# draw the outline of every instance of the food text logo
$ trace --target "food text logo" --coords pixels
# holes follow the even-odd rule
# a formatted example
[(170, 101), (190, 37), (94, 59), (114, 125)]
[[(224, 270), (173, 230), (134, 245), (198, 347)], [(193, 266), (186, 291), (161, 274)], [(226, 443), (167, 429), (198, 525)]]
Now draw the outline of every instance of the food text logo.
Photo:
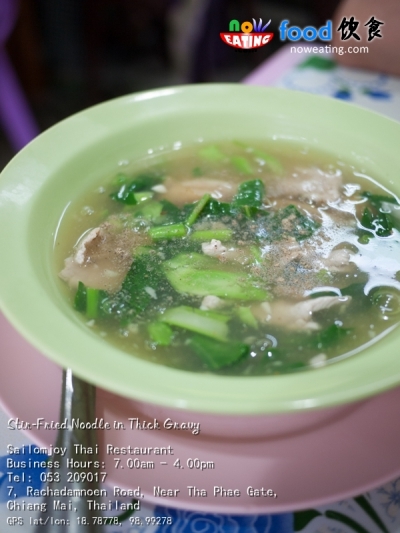
[(297, 26), (288, 26), (290, 20), (284, 19), (281, 23), (279, 27), (279, 33), (281, 41), (287, 40), (292, 41), (298, 41), (303, 38), (306, 41), (313, 41), (317, 39), (324, 41), (328, 41), (332, 40), (332, 20), (327, 21), (326, 25), (322, 26), (318, 29), (313, 26), (308, 26), (303, 29)]
[(255, 49), (264, 46), (270, 42), (273, 37), (273, 33), (264, 32), (271, 22), (270, 19), (264, 26), (261, 18), (260, 18), (258, 24), (255, 19), (252, 19), (253, 23), (246, 21), (240, 24), (239, 21), (234, 19), (229, 22), (229, 32), (224, 33), (220, 33), (220, 37), (225, 44), (238, 49)]
[[(331, 41), (332, 37), (333, 25), (332, 20), (328, 20), (325, 25), (318, 28), (312, 26), (308, 26), (304, 28), (297, 26), (289, 26), (290, 21), (286, 19), (281, 21), (279, 28), (279, 37), (281, 41), (298, 41), (302, 39), (309, 42), (317, 40), (324, 41)], [(360, 23), (352, 16), (350, 18), (344, 17), (335, 31), (340, 32), (342, 42), (351, 38), (360, 41), (360, 37), (357, 32)], [(369, 42), (377, 37), (381, 39), (380, 26), (385, 23), (378, 20), (373, 16), (362, 26), (366, 27), (366, 31)]]

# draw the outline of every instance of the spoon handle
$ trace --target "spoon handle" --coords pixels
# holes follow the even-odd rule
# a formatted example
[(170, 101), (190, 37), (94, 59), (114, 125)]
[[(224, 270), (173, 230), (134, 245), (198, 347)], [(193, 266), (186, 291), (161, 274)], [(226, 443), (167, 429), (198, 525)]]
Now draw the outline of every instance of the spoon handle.
[[(88, 461), (100, 460), (96, 448), (97, 440), (96, 430), (92, 429), (72, 427), (72, 419), (85, 423), (95, 421), (95, 406), (96, 390), (94, 386), (73, 375), (71, 368), (63, 371), (63, 383), (60, 414), (60, 422), (67, 421), (67, 428), (58, 430), (56, 446), (66, 449), (65, 455), (52, 456), (61, 463), (59, 467), (48, 470), (48, 494), (44, 496), (43, 503), (47, 504), (46, 512), (41, 512), (37, 520), (36, 533), (84, 533), (96, 533), (99, 529), (93, 518), (101, 516), (101, 511), (88, 504), (87, 499), (99, 501), (98, 491), (99, 485), (97, 476), (101, 471), (86, 466)], [(83, 496), (52, 496), (52, 490), (65, 488), (73, 495), (76, 491)], [(78, 462), (71, 466), (71, 461)]]

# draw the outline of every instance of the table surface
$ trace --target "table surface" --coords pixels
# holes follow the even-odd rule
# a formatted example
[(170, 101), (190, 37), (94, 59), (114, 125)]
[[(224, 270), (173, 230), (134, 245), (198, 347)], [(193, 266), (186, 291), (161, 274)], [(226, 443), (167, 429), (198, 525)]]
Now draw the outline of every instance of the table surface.
[[(141, 505), (141, 509), (132, 516), (151, 517), (170, 517), (172, 524), (157, 525), (151, 524), (135, 525), (127, 517), (120, 526), (107, 525), (100, 529), (106, 533), (125, 533), (158, 531), (210, 533), (214, 532), (250, 532), (289, 533), (300, 531), (304, 533), (400, 533), (400, 479), (393, 480), (362, 495), (301, 512), (270, 515), (246, 516), (209, 514), (196, 511), (187, 511), (151, 505), (147, 503)], [(383, 114), (400, 121), (400, 79), (376, 73), (339, 67), (329, 55), (311, 55), (302, 51), (292, 52), (287, 45), (245, 79), (244, 83), (256, 85), (269, 85), (343, 99)], [(7, 491), (7, 445), (22, 447), (32, 443), (27, 435), (21, 432), (7, 430), (8, 415), (0, 409), (0, 533), (15, 531), (34, 532), (34, 526), (29, 524), (29, 517), (35, 516), (35, 512), (22, 510), (18, 513), (7, 509), (8, 496)], [(7, 517), (21, 516), (25, 523), (22, 527), (7, 525)], [(15, 501), (39, 501), (35, 498), (18, 496)]]

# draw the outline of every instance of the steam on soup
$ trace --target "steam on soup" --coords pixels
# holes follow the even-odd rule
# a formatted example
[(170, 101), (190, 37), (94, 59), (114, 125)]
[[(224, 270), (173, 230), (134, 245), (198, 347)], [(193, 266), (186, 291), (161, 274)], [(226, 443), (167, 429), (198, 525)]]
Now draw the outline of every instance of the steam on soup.
[(320, 366), (356, 352), (394, 327), (399, 319), (400, 258), (399, 253), (400, 206), (396, 197), (350, 166), (329, 156), (278, 143), (256, 148), (245, 143), (234, 142), (217, 145), (202, 145), (172, 153), (161, 161), (151, 160), (140, 169), (118, 174), (105, 185), (89, 193), (64, 219), (58, 239), (59, 257), (65, 261), (59, 276), (69, 285), (71, 302), (95, 331), (124, 350), (158, 363), (187, 370), (237, 375), (269, 375)]

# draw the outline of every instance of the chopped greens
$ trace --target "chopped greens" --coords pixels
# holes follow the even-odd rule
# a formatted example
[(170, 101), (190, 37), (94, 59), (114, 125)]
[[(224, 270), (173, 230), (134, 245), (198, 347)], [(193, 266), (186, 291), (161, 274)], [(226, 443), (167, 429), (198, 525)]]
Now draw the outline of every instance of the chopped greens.
[(203, 335), (195, 335), (189, 339), (189, 346), (206, 364), (210, 369), (217, 369), (231, 365), (249, 354), (250, 347), (244, 343), (236, 342), (222, 342)]
[(227, 341), (229, 329), (225, 321), (210, 315), (206, 312), (199, 309), (193, 308), (186, 306), (182, 306), (169, 309), (159, 318), (162, 322), (204, 335), (223, 342)]
[(373, 231), (377, 236), (382, 237), (386, 237), (391, 235), (393, 227), (393, 221), (389, 215), (380, 211), (373, 211), (366, 206), (362, 214), (361, 223), (364, 227)]
[(152, 341), (159, 345), (164, 346), (169, 346), (173, 339), (174, 335), (173, 331), (170, 326), (166, 323), (160, 322), (151, 322), (148, 327), (148, 332), (150, 337)]
[(164, 199), (163, 198), (160, 202), (162, 207), (161, 213), (165, 218), (166, 216), (167, 221), (172, 223), (177, 221), (180, 219), (181, 211), (176, 205), (169, 201)]
[(333, 324), (321, 331), (317, 332), (315, 338), (310, 342), (319, 350), (326, 350), (333, 345), (339, 342), (342, 338), (351, 333), (351, 329), (342, 327), (335, 324)]
[(246, 307), (240, 306), (236, 308), (236, 314), (242, 323), (252, 328), (257, 329), (259, 324), (251, 311), (252, 310), (248, 307)]
[(149, 234), (153, 240), (168, 239), (173, 239), (178, 237), (182, 237), (186, 236), (187, 232), (187, 227), (183, 224), (172, 224), (168, 225), (160, 226), (155, 226), (149, 229)]
[(265, 188), (264, 183), (260, 180), (253, 180), (251, 181), (246, 181), (239, 185), (237, 193), (233, 200), (233, 206), (241, 206), (260, 207), (262, 204)]
[(367, 191), (363, 191), (360, 196), (367, 199), (367, 204), (362, 211), (361, 222), (362, 226), (368, 230), (371, 230), (373, 234), (379, 237), (387, 237), (393, 234), (393, 228), (400, 230), (400, 222), (399, 217), (394, 216), (393, 212), (394, 206), (400, 206), (397, 198), (393, 196), (389, 196), (373, 194)]
[(195, 223), (201, 212), (205, 207), (210, 200), (211, 199), (211, 195), (209, 194), (205, 194), (195, 205), (192, 212), (191, 212), (186, 221), (186, 226), (191, 226)]
[(85, 285), (80, 281), (79, 280), (78, 287), (78, 288), (75, 295), (74, 302), (74, 307), (77, 311), (84, 312), (86, 311), (86, 303), (87, 293)]
[[(91, 197), (75, 218), (91, 216), (77, 240), (71, 260), (82, 276), (74, 278), (73, 306), (91, 327), (128, 351), (172, 367), (228, 375), (276, 375), (322, 365), (367, 343), (398, 322), (400, 315), (400, 261), (397, 248), (400, 244), (400, 203), (397, 197), (376, 185), (364, 191), (353, 171), (341, 166), (344, 188), (332, 170), (332, 162), (322, 158), (315, 163), (302, 147), (292, 164), (276, 142), (258, 146), (247, 142), (236, 142), (196, 146), (182, 168), (163, 154), (154, 166), (137, 173), (120, 172), (100, 192), (104, 193), (93, 210)], [(388, 249), (389, 259), (382, 268), (384, 254)], [(86, 274), (92, 269), (95, 273), (95, 282)], [(286, 192), (290, 184), (296, 190)], [(92, 231), (97, 225), (103, 232)], [(329, 188), (338, 186), (337, 194)], [(193, 190), (187, 185), (191, 179)], [(310, 163), (309, 173), (305, 161)]]
[(79, 282), (77, 291), (75, 295), (74, 304), (74, 308), (79, 311), (85, 314), (88, 319), (95, 319), (99, 317), (101, 303), (106, 293), (101, 290), (87, 287), (81, 282)]
[(138, 203), (135, 193), (151, 190), (153, 186), (163, 182), (163, 176), (152, 173), (144, 173), (137, 176), (129, 182), (121, 179), (123, 183), (119, 190), (110, 195), (113, 200), (129, 205), (134, 205)]
[(221, 217), (230, 215), (234, 212), (233, 208), (230, 203), (224, 202), (220, 202), (212, 198), (204, 208), (202, 214), (205, 216)]
[(397, 199), (395, 196), (381, 195), (374, 194), (368, 191), (362, 191), (361, 196), (368, 199), (371, 204), (375, 207), (380, 208), (382, 203), (388, 203), (393, 204), (400, 205), (399, 201)]
[(151, 222), (156, 222), (160, 219), (163, 207), (161, 203), (153, 200), (149, 200), (134, 208), (135, 212), (134, 213), (136, 217), (145, 219)]
[(190, 239), (193, 240), (203, 242), (207, 241), (211, 241), (211, 239), (217, 239), (223, 241), (229, 241), (232, 237), (233, 233), (231, 229), (216, 229), (211, 230), (201, 230), (195, 231), (190, 234)]
[(97, 289), (86, 287), (86, 316), (90, 319), (94, 319), (98, 317), (99, 309), (100, 295), (100, 291)]
[(249, 175), (254, 174), (254, 172), (250, 164), (246, 158), (240, 156), (236, 156), (231, 158), (231, 161), (234, 166), (240, 173)]
[(153, 255), (144, 251), (140, 255), (136, 255), (130, 268), (123, 282), (120, 290), (113, 294), (109, 294), (101, 303), (102, 312), (107, 315), (115, 316), (117, 318), (128, 317), (133, 317), (142, 313), (147, 309), (152, 300), (151, 292), (147, 289), (152, 289), (157, 293), (162, 285), (163, 279), (162, 271), (154, 263)]
[(284, 167), (277, 157), (262, 150), (257, 149), (244, 143), (240, 141), (233, 141), (238, 146), (245, 149), (246, 153), (254, 158), (255, 162), (264, 166), (270, 171), (277, 175), (281, 175), (284, 171)]
[[(253, 300), (262, 301), (268, 298), (268, 293), (265, 289), (258, 287), (256, 281), (251, 279), (249, 276), (245, 277), (239, 272), (235, 272), (223, 271), (219, 269), (219, 260), (210, 258), (206, 269), (197, 266), (202, 263), (202, 256), (199, 254), (191, 254), (191, 258), (183, 255), (178, 258), (183, 263), (182, 266), (177, 266), (174, 260), (165, 262), (164, 269), (167, 278), (177, 292), (200, 296), (214, 295), (219, 297), (237, 300), (249, 301)], [(193, 260), (198, 255), (199, 260), (196, 266)]]

